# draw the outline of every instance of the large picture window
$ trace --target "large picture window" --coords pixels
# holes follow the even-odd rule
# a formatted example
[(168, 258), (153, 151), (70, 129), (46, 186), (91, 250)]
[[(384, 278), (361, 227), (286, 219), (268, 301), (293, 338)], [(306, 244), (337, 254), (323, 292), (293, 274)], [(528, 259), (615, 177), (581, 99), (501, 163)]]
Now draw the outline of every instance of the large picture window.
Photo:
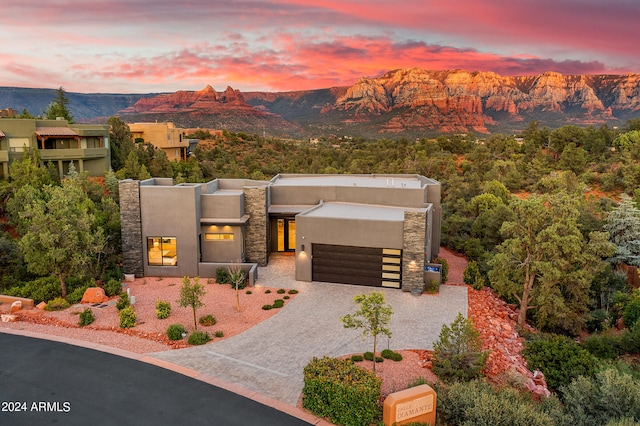
[(147, 237), (148, 263), (151, 266), (177, 266), (177, 252), (176, 237)]

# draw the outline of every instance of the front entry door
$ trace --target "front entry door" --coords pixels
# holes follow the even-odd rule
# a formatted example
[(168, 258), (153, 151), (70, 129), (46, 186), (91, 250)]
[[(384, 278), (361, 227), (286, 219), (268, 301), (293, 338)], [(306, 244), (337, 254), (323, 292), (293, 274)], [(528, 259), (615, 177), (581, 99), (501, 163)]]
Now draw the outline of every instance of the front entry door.
[(284, 218), (280, 219), (277, 219), (278, 245), (278, 252), (291, 252), (295, 251), (296, 243), (296, 226), (294, 218)]

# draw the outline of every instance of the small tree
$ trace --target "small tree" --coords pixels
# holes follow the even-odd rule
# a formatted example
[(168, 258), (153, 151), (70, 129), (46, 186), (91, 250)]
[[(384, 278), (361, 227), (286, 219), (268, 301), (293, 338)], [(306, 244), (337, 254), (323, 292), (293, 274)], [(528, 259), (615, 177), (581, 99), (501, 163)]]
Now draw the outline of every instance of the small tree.
[(204, 285), (199, 283), (199, 277), (195, 277), (192, 283), (189, 277), (184, 277), (180, 291), (180, 298), (178, 301), (180, 307), (191, 307), (193, 311), (194, 328), (197, 330), (196, 312), (198, 309), (206, 305), (202, 302), (202, 297), (206, 294)]
[(383, 334), (390, 338), (392, 334), (387, 326), (393, 313), (391, 306), (385, 303), (385, 298), (383, 292), (372, 292), (368, 294), (361, 294), (354, 297), (354, 301), (359, 305), (359, 309), (355, 313), (347, 315), (341, 318), (344, 328), (363, 329), (363, 337), (373, 336), (373, 370), (375, 373), (377, 340), (377, 335)]
[(433, 372), (446, 382), (467, 381), (479, 377), (486, 364), (489, 352), (481, 350), (481, 342), (479, 332), (475, 329), (471, 320), (468, 320), (459, 312), (451, 326), (443, 325), (438, 340), (434, 345), (433, 360)]
[(228, 266), (229, 277), (231, 282), (235, 289), (236, 295), (236, 308), (238, 312), (240, 312), (239, 291), (241, 284), (245, 281), (246, 277), (245, 273), (241, 268), (240, 264), (236, 264), (238, 265)]

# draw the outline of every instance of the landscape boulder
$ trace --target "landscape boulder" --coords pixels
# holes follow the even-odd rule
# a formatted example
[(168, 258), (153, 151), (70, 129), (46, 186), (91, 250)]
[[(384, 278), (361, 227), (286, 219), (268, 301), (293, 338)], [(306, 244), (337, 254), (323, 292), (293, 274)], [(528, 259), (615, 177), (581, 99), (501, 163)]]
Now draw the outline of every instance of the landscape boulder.
[(11, 313), (12, 314), (22, 309), (22, 302), (18, 300), (19, 301), (16, 301), (12, 302), (10, 311)]
[(81, 303), (102, 303), (108, 300), (108, 298), (105, 293), (103, 288), (97, 287), (89, 287), (84, 293), (82, 298)]

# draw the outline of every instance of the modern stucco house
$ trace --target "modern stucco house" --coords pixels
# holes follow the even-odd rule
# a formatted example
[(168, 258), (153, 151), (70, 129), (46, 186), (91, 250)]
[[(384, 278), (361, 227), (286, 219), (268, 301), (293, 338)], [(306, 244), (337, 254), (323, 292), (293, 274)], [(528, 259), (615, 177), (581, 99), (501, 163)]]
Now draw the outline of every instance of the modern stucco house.
[(154, 178), (142, 181), (120, 180), (120, 199), (125, 273), (141, 276), (214, 276), (216, 264), (244, 262), (266, 266), (271, 253), (288, 252), (295, 255), (295, 279), (302, 281), (318, 281), (400, 288), (407, 291), (424, 287), (425, 277), (439, 278), (439, 269), (430, 263), (438, 254), (440, 242), (440, 182), (418, 175), (309, 175), (281, 174), (268, 181), (233, 179), (217, 179), (206, 183), (174, 185), (172, 179)]
[(38, 150), (42, 163), (52, 162), (57, 167), (60, 178), (68, 173), (69, 166), (72, 161), (78, 172), (86, 172), (92, 176), (103, 176), (110, 168), (109, 126), (105, 125), (71, 124), (63, 120), (18, 119), (4, 118), (0, 120), (0, 179), (8, 177), (9, 166), (11, 162), (22, 157), (25, 148)]

